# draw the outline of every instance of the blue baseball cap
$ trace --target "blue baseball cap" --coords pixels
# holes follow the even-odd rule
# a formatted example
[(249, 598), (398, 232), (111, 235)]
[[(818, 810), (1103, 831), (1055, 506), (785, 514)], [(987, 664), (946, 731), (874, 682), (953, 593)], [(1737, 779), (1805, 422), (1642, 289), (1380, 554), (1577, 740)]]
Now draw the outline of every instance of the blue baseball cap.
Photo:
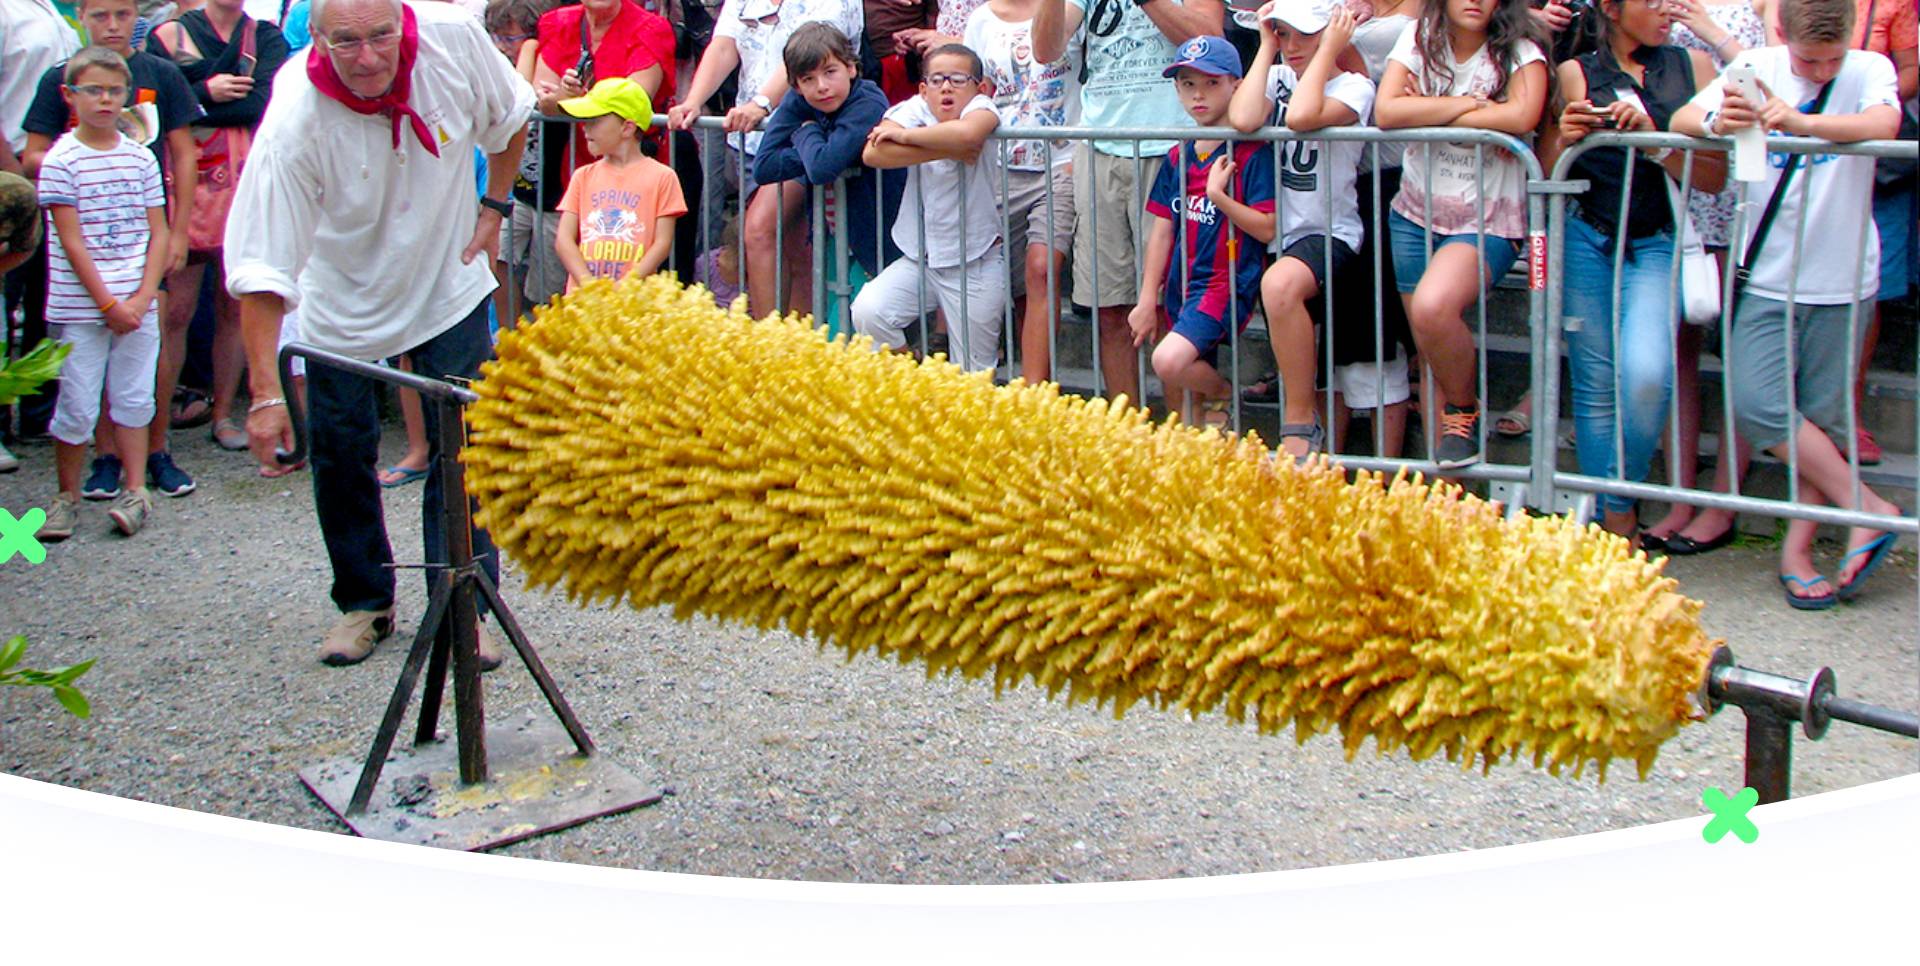
[(1163, 78), (1173, 78), (1182, 68), (1191, 68), (1211, 75), (1241, 78), (1244, 72), (1242, 62), (1238, 52), (1230, 42), (1223, 37), (1215, 36), (1198, 36), (1188, 41), (1180, 47), (1175, 61), (1163, 71)]

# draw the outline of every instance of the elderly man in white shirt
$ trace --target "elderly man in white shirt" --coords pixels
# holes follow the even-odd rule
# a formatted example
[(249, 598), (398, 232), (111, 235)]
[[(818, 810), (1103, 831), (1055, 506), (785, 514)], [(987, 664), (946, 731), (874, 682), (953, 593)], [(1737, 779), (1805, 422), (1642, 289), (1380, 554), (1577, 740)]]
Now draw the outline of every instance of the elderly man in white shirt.
[[(303, 339), (321, 349), (368, 361), (407, 355), (416, 373), (429, 378), (474, 378), (491, 351), (486, 312), (494, 282), (490, 269), (535, 100), (533, 88), (497, 53), (480, 24), (456, 5), (392, 0), (316, 0), (312, 6), (313, 48), (284, 67), (239, 184), (225, 239), (228, 290), (239, 300), (253, 396), (247, 426), (253, 452), (264, 468), (275, 466), (274, 449), (290, 444), (289, 422), (275, 363), (282, 317), (297, 305)], [(307, 371), (310, 443), (317, 513), (333, 570), (332, 599), (343, 614), (321, 645), (320, 659), (331, 666), (358, 663), (393, 629), (394, 577), (375, 470), (380, 431), (373, 381), (316, 365)], [(445, 562), (433, 409), (428, 411), (428, 437), (435, 447), (422, 510), (426, 561)], [(474, 550), (497, 580), (497, 556), (486, 533), (476, 530)], [(500, 646), (482, 624), (480, 647), (483, 667), (498, 666)], [(476, 205), (474, 148), (487, 154), (487, 188)]]

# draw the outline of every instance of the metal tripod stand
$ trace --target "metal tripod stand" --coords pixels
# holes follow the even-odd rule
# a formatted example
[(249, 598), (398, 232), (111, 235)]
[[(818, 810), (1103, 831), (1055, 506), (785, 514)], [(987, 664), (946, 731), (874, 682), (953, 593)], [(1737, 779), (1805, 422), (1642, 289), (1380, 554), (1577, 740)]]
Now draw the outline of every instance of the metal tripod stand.
[[(429, 601), (366, 758), (361, 762), (344, 805), (337, 802), (343, 770), (337, 762), (302, 771), (302, 779), (359, 834), (476, 849), (504, 844), (660, 799), (620, 768), (596, 758), (591, 740), (473, 550), (471, 508), (459, 455), (464, 442), (463, 407), (479, 397), (462, 387), (294, 343), (281, 349), (279, 365), (295, 439), (293, 451), (276, 454), (283, 466), (306, 460), (310, 438), (305, 409), (292, 391), (292, 361), (297, 358), (419, 393), (423, 404), (437, 408), (437, 463), (447, 561), (422, 565), (431, 571)], [(483, 598), (571, 744), (574, 775), (560, 788), (542, 787), (521, 802), (508, 789), (480, 811), (500, 811), (496, 822), (472, 822), (474, 794), (463, 792), (462, 807), (449, 816), (430, 801), (436, 796), (431, 774), (410, 776), (386, 806), (411, 810), (393, 823), (369, 821), (376, 790), (424, 665), (426, 678), (413, 745), (416, 751), (438, 745), (437, 728), (450, 663), (452, 671), (458, 784), (484, 787), (491, 777), (478, 641), (477, 600)], [(553, 740), (530, 731), (532, 723), (505, 737), (515, 745), (512, 757), (545, 758)], [(536, 773), (551, 776), (555, 765), (535, 763)], [(461, 819), (450, 828), (434, 828), (437, 819)]]

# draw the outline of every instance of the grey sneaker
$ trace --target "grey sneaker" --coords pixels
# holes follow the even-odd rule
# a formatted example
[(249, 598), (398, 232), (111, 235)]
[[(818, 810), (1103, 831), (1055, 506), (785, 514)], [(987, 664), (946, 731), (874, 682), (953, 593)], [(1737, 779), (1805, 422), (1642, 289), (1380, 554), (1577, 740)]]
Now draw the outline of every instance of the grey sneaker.
[(64, 494), (58, 494), (45, 508), (45, 520), (35, 536), (42, 542), (58, 542), (71, 537), (78, 523), (79, 509), (78, 501)]
[(132, 536), (138, 533), (145, 525), (152, 508), (152, 497), (145, 487), (124, 491), (107, 513), (122, 534)]
[(4, 445), (0, 445), (0, 473), (10, 473), (16, 471), (20, 465), (18, 460)]
[(88, 500), (100, 501), (113, 500), (121, 495), (122, 463), (116, 455), (109, 454), (97, 457), (92, 461), (91, 470), (81, 489), (81, 496)]
[(1479, 463), (1482, 457), (1479, 434), (1481, 416), (1478, 406), (1470, 408), (1446, 405), (1440, 420), (1440, 437), (1436, 446), (1435, 461), (1440, 468), (1447, 469), (1457, 468)]

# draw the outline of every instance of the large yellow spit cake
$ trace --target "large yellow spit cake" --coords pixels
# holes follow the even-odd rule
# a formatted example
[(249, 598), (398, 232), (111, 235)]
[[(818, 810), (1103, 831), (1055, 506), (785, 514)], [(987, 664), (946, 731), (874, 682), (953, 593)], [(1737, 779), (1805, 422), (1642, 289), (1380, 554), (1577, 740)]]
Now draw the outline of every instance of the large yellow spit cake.
[(1197, 713), (1219, 708), (1270, 733), (1292, 725), (1299, 740), (1337, 727), (1350, 756), (1371, 735), (1382, 754), (1404, 746), (1417, 759), (1442, 751), (1465, 766), (1525, 753), (1554, 772), (1626, 757), (1645, 775), (1661, 743), (1691, 718), (1712, 645), (1696, 621), (1701, 606), (1621, 540), (1561, 519), (1512, 519), (1450, 485), (1364, 475), (1353, 485), (1323, 464), (1302, 470), (1271, 462), (1261, 441), (1150, 421), (1140, 409), (1060, 395), (1054, 387), (998, 387), (949, 365), (832, 341), (801, 319), (756, 321), (715, 307), (708, 292), (660, 277), (588, 286), (502, 338), (468, 414), (472, 438), (464, 456), (480, 519), (536, 586), (561, 584), (576, 601), (616, 600), (788, 628), (858, 654), (870, 650), (1012, 685), (1028, 678), (1072, 700), (1112, 701), (1117, 715), (1140, 699)]

